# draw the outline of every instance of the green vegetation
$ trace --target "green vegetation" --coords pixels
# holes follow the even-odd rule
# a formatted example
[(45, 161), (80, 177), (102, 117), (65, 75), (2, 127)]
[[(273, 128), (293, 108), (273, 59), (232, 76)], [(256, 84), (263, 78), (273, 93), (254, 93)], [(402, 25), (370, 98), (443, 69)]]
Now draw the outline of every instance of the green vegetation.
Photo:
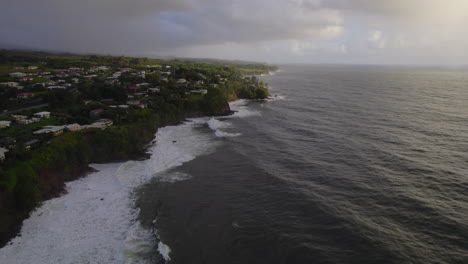
[[(1, 164), (0, 173), (0, 233), (5, 234), (14, 225), (26, 217), (28, 212), (44, 200), (59, 194), (67, 181), (75, 179), (87, 171), (89, 163), (99, 163), (140, 158), (144, 153), (144, 147), (154, 136), (159, 127), (179, 122), (188, 117), (230, 114), (229, 101), (239, 98), (254, 99), (264, 99), (268, 97), (267, 85), (251, 75), (265, 73), (276, 68), (269, 65), (226, 61), (181, 59), (169, 60), (90, 55), (56, 54), (34, 52), (4, 51), (0, 52), (0, 82), (19, 82), (21, 86), (0, 86), (0, 105), (8, 110), (21, 109), (18, 113), (29, 117), (40, 111), (51, 111), (53, 116), (27, 125), (12, 123), (11, 127), (0, 129), (0, 138), (4, 148), (9, 148), (6, 161)], [(55, 137), (50, 134), (36, 136), (33, 132), (47, 125), (57, 126), (77, 123), (84, 125), (94, 123), (96, 118), (89, 114), (98, 108), (102, 112), (99, 117), (113, 120), (113, 125), (104, 130), (90, 129), (64, 133)], [(24, 80), (9, 77), (8, 73), (18, 71), (31, 75), (33, 80)], [(30, 93), (36, 95), (31, 98), (22, 98), (19, 93)], [(39, 104), (48, 106), (38, 109), (22, 109)], [(38, 140), (38, 144), (31, 146), (25, 144), (32, 139)], [(14, 69), (36, 65), (37, 69)], [(14, 120), (9, 116), (2, 116), (1, 120)], [(6, 236), (0, 234), (0, 244)], [(67, 84), (62, 88), (49, 88)], [(128, 87), (137, 87), (134, 91)]]

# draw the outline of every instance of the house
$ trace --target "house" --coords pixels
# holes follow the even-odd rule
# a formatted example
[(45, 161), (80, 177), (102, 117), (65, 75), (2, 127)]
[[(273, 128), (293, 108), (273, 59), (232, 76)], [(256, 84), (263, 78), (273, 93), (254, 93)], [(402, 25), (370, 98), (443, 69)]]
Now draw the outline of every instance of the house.
[(137, 87), (147, 86), (151, 84), (148, 83), (139, 83), (141, 84), (136, 84)]
[(186, 79), (178, 79), (176, 83), (179, 84), (185, 84), (187, 82)]
[(113, 125), (113, 121), (109, 119), (100, 119), (95, 122), (93, 123), (100, 123), (106, 125), (108, 127)]
[(147, 106), (146, 104), (142, 103), (138, 100), (131, 100), (126, 102), (128, 103), (126, 104), (130, 105), (137, 106), (141, 108), (146, 108)]
[(0, 145), (7, 148), (11, 149), (15, 148), (16, 140), (15, 138), (11, 137), (4, 137), (6, 138), (1, 138), (0, 141)]
[(26, 74), (21, 72), (13, 72), (15, 73), (11, 73), (8, 75), (12, 78), (22, 77), (26, 76)]
[(18, 86), (18, 82), (3, 82), (1, 83), (0, 84), (2, 86), (12, 87), (16, 87)]
[(53, 134), (53, 136), (57, 136), (63, 133), (65, 126), (44, 126), (43, 128), (37, 131), (36, 131), (32, 133), (36, 135), (45, 134)]
[(60, 86), (56, 85), (57, 86), (48, 86), (47, 89), (66, 89), (66, 86), (62, 86), (64, 85)]
[(152, 93), (159, 92), (160, 92), (160, 88), (148, 88), (148, 91)]
[(207, 90), (205, 89), (197, 89), (199, 90), (194, 90), (190, 91), (190, 93), (195, 94), (207, 94)]
[(127, 87), (127, 91), (128, 90), (131, 92), (135, 92), (139, 90), (141, 88), (137, 86), (130, 86), (132, 87)]
[(113, 121), (109, 119), (101, 119), (89, 125), (86, 125), (82, 126), (82, 129), (99, 129), (103, 130), (107, 128), (108, 127), (113, 125)]
[(36, 66), (30, 66), (26, 67), (30, 70), (34, 70), (39, 68)]
[(21, 115), (11, 115), (12, 118), (16, 121), (20, 120), (24, 120), (27, 119), (27, 116)]
[(65, 125), (65, 129), (68, 131), (76, 131), (81, 130), (81, 126), (79, 124), (75, 123), (73, 124)]
[(40, 143), (40, 140), (34, 139), (29, 141), (28, 141), (24, 143), (25, 148), (26, 150), (30, 150), (30, 149), (35, 147), (36, 146)]
[(17, 98), (25, 99), (34, 97), (36, 95), (32, 93), (19, 93), (21, 94), (17, 94)]
[(0, 147), (0, 162), (3, 162), (5, 160), (6, 156), (6, 153), (10, 150), (3, 148)]
[(101, 114), (105, 111), (102, 109), (94, 109), (96, 110), (91, 110), (89, 114), (90, 118), (95, 119), (96, 119), (100, 118)]
[(17, 125), (18, 124), (25, 125), (33, 123), (38, 121), (39, 120), (27, 119), (22, 119), (20, 120), (16, 120)]
[(0, 128), (5, 128), (10, 126), (11, 121), (0, 121)]
[(19, 80), (24, 82), (25, 81), (31, 81), (34, 79), (31, 77), (25, 76), (27, 77), (20, 77)]
[(45, 111), (41, 112), (39, 112), (34, 114), (34, 117), (41, 118), (39, 119), (46, 118), (50, 118), (50, 114), (52, 113)]
[(24, 67), (20, 66), (16, 67), (14, 67), (14, 69), (19, 70), (20, 69), (24, 69)]

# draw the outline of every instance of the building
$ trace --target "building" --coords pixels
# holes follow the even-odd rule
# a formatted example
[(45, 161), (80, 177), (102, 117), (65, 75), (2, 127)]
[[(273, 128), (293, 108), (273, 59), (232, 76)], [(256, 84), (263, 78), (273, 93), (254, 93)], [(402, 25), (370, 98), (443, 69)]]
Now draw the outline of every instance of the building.
[(1, 148), (0, 146), (0, 162), (3, 162), (6, 158), (6, 153), (10, 150), (3, 148)]
[(159, 92), (160, 92), (160, 88), (148, 88), (148, 91), (152, 93)]
[(199, 90), (194, 90), (190, 91), (190, 93), (195, 94), (207, 94), (207, 90), (205, 89), (197, 89)]
[(23, 115), (11, 115), (12, 118), (16, 121), (20, 120), (24, 120), (28, 118), (27, 116)]
[(26, 76), (24, 77), (19, 77), (19, 80), (24, 82), (27, 81), (31, 81), (34, 79), (31, 77)]
[(12, 78), (22, 77), (26, 76), (26, 74), (21, 72), (13, 72), (15, 73), (11, 73), (8, 75)]
[(47, 89), (66, 89), (66, 86), (60, 85), (62, 86), (56, 85), (52, 86), (48, 86)]
[(77, 131), (81, 130), (81, 126), (79, 124), (75, 123), (73, 124), (65, 125), (65, 129), (68, 131)]
[(19, 93), (21, 94), (17, 94), (17, 98), (25, 99), (35, 97), (35, 94), (31, 93)]
[(18, 82), (2, 82), (1, 84), (0, 82), (0, 86), (15, 87), (19, 86), (18, 85)]
[(82, 126), (82, 129), (99, 129), (104, 130), (108, 127), (113, 125), (113, 121), (109, 119), (101, 119), (89, 125), (86, 125)]
[(34, 117), (42, 119), (43, 118), (50, 118), (51, 113), (46, 111), (42, 111), (44, 112), (39, 112), (34, 114)]
[(44, 126), (43, 128), (37, 131), (36, 131), (32, 133), (36, 135), (45, 134), (53, 134), (53, 136), (57, 136), (63, 133), (63, 131), (65, 128), (65, 126)]
[(94, 109), (96, 110), (91, 110), (89, 114), (90, 118), (96, 119), (100, 118), (101, 114), (105, 111), (102, 109)]
[(36, 66), (30, 66), (26, 67), (30, 70), (34, 70), (39, 68)]
[(34, 139), (29, 141), (28, 141), (24, 143), (25, 149), (28, 150), (32, 149), (33, 148), (39, 144), (40, 142), (40, 140)]
[(11, 121), (0, 121), (0, 128), (5, 128), (10, 126)]
[(16, 143), (16, 139), (12, 137), (5, 137), (0, 139), (0, 146), (7, 147), (5, 148), (11, 149), (15, 148)]
[(33, 123), (39, 121), (39, 119), (23, 119), (19, 120), (16, 120), (17, 125), (18, 124), (25, 125)]
[(127, 87), (127, 90), (131, 92), (135, 92), (139, 90), (141, 88), (137, 86), (130, 86), (132, 87)]

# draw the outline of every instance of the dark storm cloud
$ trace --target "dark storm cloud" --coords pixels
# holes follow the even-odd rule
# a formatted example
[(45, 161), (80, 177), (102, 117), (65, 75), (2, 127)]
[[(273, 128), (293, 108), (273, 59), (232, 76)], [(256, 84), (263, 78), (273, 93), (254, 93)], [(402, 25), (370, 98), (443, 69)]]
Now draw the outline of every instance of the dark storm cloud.
[(376, 58), (382, 61), (425, 60), (432, 58), (437, 61), (449, 54), (457, 60), (467, 58), (464, 51), (468, 41), (463, 25), (467, 23), (468, 0), (388, 0), (286, 0), (278, 1), (256, 0), (56, 0), (2, 0), (0, 4), (0, 45), (67, 51), (133, 55), (152, 55), (217, 56), (227, 55), (231, 58), (272, 58), (283, 61), (319, 61), (375, 62)]
[(0, 12), (0, 32), (4, 42), (45, 48), (103, 52), (144, 52), (150, 50), (162, 50), (179, 46), (218, 44), (228, 42), (250, 42), (289, 39), (299, 39), (307, 37), (319, 39), (333, 37), (340, 33), (340, 18), (334, 10), (305, 9), (296, 1), (285, 1), (275, 4), (263, 0), (244, 1), (215, 1), (211, 0), (197, 1), (190, 0), (176, 1), (165, 0), (161, 1), (139, 0), (130, 1), (114, 0), (81, 1), (61, 0), (30, 1), (22, 0), (6, 0)]

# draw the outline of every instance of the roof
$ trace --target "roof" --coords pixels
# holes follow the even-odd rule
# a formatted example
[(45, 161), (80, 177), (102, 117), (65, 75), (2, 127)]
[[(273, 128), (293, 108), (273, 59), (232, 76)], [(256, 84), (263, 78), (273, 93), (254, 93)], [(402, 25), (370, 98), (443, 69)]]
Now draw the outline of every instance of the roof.
[(9, 151), (10, 150), (0, 147), (0, 154), (4, 155), (5, 153)]
[(34, 139), (31, 140), (24, 143), (26, 145), (32, 145), (40, 142), (40, 140)]
[(35, 115), (46, 115), (51, 114), (51, 112), (43, 111), (41, 112), (35, 113)]
[(60, 131), (64, 129), (64, 126), (44, 126), (43, 128), (37, 131), (33, 132), (33, 134), (39, 134), (54, 133)]

